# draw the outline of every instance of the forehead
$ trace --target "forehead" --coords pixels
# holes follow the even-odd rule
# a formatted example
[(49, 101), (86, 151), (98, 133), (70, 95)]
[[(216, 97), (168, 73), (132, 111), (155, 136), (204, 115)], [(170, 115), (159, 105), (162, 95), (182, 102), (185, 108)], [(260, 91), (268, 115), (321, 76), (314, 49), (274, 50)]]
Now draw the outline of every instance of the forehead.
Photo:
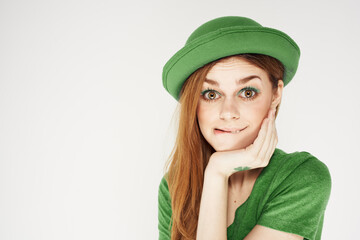
[(266, 71), (265, 71), (259, 67), (248, 61), (238, 57), (231, 57), (224, 59), (222, 59), (213, 66), (206, 75), (206, 79), (210, 79), (219, 82), (231, 80), (236, 80), (245, 78), (250, 76), (257, 75), (262, 80), (268, 79), (268, 75)]
[(209, 73), (212, 73), (216, 71), (237, 70), (235, 69), (247, 70), (247, 69), (251, 70), (255, 70), (259, 69), (262, 70), (261, 68), (252, 63), (247, 60), (236, 56), (232, 56), (232, 57), (225, 58), (220, 60), (210, 69)]

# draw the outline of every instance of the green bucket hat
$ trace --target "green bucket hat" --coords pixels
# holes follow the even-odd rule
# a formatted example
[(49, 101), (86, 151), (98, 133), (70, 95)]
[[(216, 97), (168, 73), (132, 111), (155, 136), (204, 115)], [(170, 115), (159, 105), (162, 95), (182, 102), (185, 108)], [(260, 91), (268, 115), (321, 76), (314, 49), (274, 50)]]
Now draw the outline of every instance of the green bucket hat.
[(184, 47), (177, 52), (167, 61), (163, 68), (162, 79), (164, 88), (178, 101), (181, 89), (184, 83), (191, 74), (206, 64), (224, 57), (238, 54), (251, 53), (268, 55), (277, 59), (283, 64), (285, 69), (283, 82), (285, 87), (289, 83), (295, 74), (297, 69), (300, 56), (300, 50), (297, 44), (285, 33), (275, 29), (264, 27), (253, 20), (245, 17), (233, 16), (226, 16), (211, 20), (203, 24), (194, 31), (187, 40)]

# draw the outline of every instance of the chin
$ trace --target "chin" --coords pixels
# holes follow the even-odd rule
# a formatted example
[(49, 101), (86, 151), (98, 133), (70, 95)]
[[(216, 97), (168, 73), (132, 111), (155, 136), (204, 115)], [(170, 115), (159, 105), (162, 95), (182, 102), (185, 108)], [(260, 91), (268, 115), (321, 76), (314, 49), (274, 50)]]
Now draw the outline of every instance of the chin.
[(208, 141), (211, 146), (215, 149), (215, 151), (221, 152), (222, 151), (228, 151), (239, 150), (244, 149), (253, 143), (257, 136), (254, 134), (245, 137), (236, 142), (232, 141)]
[(219, 144), (213, 143), (215, 144), (210, 143), (210, 144), (215, 150), (216, 151), (218, 152), (227, 151), (239, 150), (247, 147), (248, 146), (243, 146), (243, 144), (235, 144), (237, 145), (231, 144), (224, 144), (226, 143)]
[(230, 148), (232, 147), (228, 148), (226, 147), (222, 147), (220, 148), (214, 148), (216, 152), (223, 152), (227, 151), (240, 150), (240, 148)]

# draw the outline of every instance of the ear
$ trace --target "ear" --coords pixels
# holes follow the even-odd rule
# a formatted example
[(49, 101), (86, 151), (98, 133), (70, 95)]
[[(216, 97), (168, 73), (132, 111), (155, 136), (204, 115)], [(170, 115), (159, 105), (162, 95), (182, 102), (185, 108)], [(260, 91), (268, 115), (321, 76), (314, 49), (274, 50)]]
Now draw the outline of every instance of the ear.
[(276, 91), (277, 92), (274, 92), (272, 99), (271, 108), (275, 109), (280, 103), (281, 102), (282, 94), (284, 86), (283, 80), (279, 80), (278, 83), (278, 87)]

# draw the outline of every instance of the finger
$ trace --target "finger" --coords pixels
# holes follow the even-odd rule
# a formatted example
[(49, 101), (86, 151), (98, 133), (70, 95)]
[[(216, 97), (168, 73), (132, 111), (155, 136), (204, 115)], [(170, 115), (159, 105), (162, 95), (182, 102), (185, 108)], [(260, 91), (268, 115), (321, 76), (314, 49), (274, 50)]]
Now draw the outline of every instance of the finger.
[[(273, 122), (274, 128), (273, 126), (274, 134), (273, 133), (274, 140), (272, 144), (273, 144), (273, 150), (275, 151), (276, 146), (278, 142), (278, 136), (275, 122), (275, 118), (274, 120), (274, 124)], [(270, 158), (272, 155), (271, 153), (271, 155)]]
[(257, 137), (252, 145), (251, 144), (250, 150), (255, 158), (259, 158), (258, 157), (262, 148), (264, 144), (264, 142), (268, 133), (269, 124), (271, 120), (272, 113), (272, 109), (269, 109), (269, 111), (267, 117), (263, 120), (262, 125)]
[(273, 132), (274, 120), (274, 110), (271, 110), (269, 113), (269, 119), (268, 126), (265, 138), (261, 147), (261, 149), (259, 153), (259, 157), (262, 158), (266, 157), (265, 156), (270, 143), (271, 137)]
[(270, 145), (266, 154), (265, 161), (265, 166), (268, 165), (269, 162), (275, 150), (277, 143), (277, 132), (275, 126), (275, 125), (274, 123), (273, 131), (270, 143)]
[(266, 136), (269, 124), (269, 118), (265, 118), (262, 123), (261, 128), (256, 139), (255, 139), (253, 144), (251, 148), (252, 153), (253, 151), (254, 156), (258, 156), (264, 141), (265, 141)]
[(266, 160), (266, 154), (268, 151), (268, 150), (270, 147), (271, 138), (273, 133), (273, 115), (270, 119), (269, 124), (268, 122), (268, 127), (265, 139), (262, 146), (258, 156), (259, 160), (262, 162)]

